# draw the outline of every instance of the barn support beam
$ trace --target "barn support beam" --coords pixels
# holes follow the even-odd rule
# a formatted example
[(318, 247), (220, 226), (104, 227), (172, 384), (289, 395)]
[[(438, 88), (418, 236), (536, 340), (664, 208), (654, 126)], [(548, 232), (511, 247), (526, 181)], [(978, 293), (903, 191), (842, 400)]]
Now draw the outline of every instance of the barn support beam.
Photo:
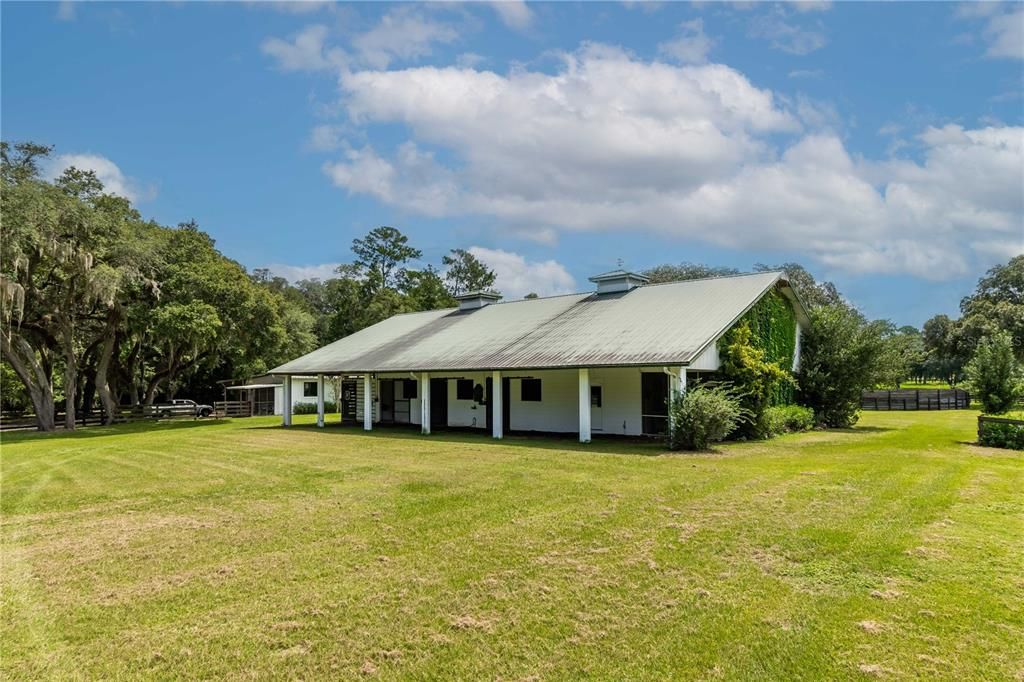
[(667, 411), (668, 419), (667, 421), (669, 432), (671, 432), (673, 419), (672, 414), (672, 403), (674, 398), (681, 393), (685, 393), (686, 389), (686, 368), (682, 367), (670, 368), (666, 367), (663, 371), (669, 376), (669, 381), (667, 403)]
[(492, 371), (492, 393), (491, 400), (493, 404), (491, 412), (492, 420), (492, 436), (496, 439), (502, 439), (504, 427), (503, 420), (503, 389), (501, 371)]
[(419, 375), (419, 389), (421, 413), (421, 433), (424, 435), (430, 435), (431, 431), (431, 390), (429, 373), (424, 372)]
[(317, 426), (323, 428), (325, 424), (325, 406), (324, 393), (325, 383), (323, 374), (317, 374)]
[(372, 385), (373, 383), (371, 374), (364, 374), (363, 379), (363, 427), (365, 431), (371, 431), (373, 420), (373, 396)]
[(578, 382), (579, 386), (578, 401), (579, 429), (579, 442), (588, 444), (591, 440), (591, 392), (589, 370), (588, 368), (580, 368), (578, 371)]
[(291, 426), (292, 422), (292, 378), (290, 374), (283, 377), (282, 418), (282, 425), (286, 427)]

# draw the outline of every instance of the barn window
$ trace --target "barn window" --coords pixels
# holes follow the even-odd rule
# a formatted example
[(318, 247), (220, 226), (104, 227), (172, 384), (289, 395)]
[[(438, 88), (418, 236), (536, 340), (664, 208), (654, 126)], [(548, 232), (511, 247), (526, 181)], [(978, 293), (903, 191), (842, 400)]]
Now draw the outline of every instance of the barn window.
[(317, 381), (304, 381), (303, 384), (303, 397), (317, 397), (318, 393), (317, 388)]
[(521, 401), (527, 401), (538, 402), (542, 400), (541, 379), (521, 379)]
[(403, 382), (403, 395), (404, 399), (417, 399), (417, 381), (413, 379), (405, 379)]
[(472, 400), (474, 397), (474, 384), (473, 380), (467, 379), (458, 379), (456, 385), (457, 400)]

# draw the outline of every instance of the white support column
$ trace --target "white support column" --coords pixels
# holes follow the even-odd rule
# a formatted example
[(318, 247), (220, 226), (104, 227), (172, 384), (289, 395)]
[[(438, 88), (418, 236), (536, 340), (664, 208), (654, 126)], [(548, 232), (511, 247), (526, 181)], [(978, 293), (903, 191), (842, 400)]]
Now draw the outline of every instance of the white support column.
[(579, 385), (578, 407), (579, 417), (579, 442), (588, 444), (591, 440), (591, 393), (589, 372), (589, 368), (580, 368), (578, 371)]
[(292, 378), (289, 374), (283, 377), (282, 418), (282, 425), (287, 427), (292, 425)]
[(667, 405), (668, 423), (670, 431), (672, 426), (672, 412), (671, 408), (673, 399), (681, 392), (685, 392), (686, 388), (686, 367), (680, 367), (678, 368), (667, 368), (666, 370), (669, 375), (669, 392)]
[(372, 386), (373, 382), (370, 374), (365, 374), (363, 378), (364, 387), (364, 394), (363, 409), (364, 413), (363, 426), (364, 430), (368, 431), (372, 431), (373, 415), (373, 395)]
[(678, 394), (686, 379), (681, 379), (681, 373), (680, 368), (669, 368), (668, 370), (669, 378), (669, 393), (668, 398), (670, 403), (673, 398)]
[(496, 439), (502, 439), (504, 427), (503, 424), (503, 391), (501, 371), (492, 371), (492, 408), (491, 412), (492, 420), (492, 436)]
[(325, 383), (323, 374), (317, 374), (317, 426), (323, 429), (325, 422), (325, 406), (324, 395)]
[(430, 406), (431, 398), (429, 373), (424, 372), (419, 375), (419, 389), (421, 412), (421, 433), (428, 436), (431, 432), (431, 417)]

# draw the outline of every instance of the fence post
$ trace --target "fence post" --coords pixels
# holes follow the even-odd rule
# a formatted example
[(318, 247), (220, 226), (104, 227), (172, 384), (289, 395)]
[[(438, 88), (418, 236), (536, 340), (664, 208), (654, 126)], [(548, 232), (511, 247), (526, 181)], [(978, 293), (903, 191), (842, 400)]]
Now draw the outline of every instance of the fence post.
[(942, 411), (941, 389), (936, 389), (937, 401), (937, 406), (939, 411)]

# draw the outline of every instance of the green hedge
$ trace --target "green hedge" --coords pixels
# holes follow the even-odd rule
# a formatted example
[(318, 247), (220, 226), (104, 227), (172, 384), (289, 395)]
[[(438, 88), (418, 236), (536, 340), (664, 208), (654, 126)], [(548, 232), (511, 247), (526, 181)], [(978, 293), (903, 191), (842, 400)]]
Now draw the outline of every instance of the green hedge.
[(978, 431), (979, 443), (986, 446), (1019, 450), (1024, 450), (1024, 421), (1019, 420), (1011, 421), (992, 421), (981, 418), (979, 422)]
[(780, 405), (766, 408), (763, 418), (765, 437), (771, 437), (785, 433), (798, 432), (810, 430), (814, 424), (814, 412), (811, 408), (794, 405)]
[[(292, 409), (293, 414), (313, 414), (317, 413), (317, 404), (314, 402), (295, 402)], [(324, 407), (325, 413), (334, 413), (338, 411), (336, 402), (332, 401), (324, 401)]]

